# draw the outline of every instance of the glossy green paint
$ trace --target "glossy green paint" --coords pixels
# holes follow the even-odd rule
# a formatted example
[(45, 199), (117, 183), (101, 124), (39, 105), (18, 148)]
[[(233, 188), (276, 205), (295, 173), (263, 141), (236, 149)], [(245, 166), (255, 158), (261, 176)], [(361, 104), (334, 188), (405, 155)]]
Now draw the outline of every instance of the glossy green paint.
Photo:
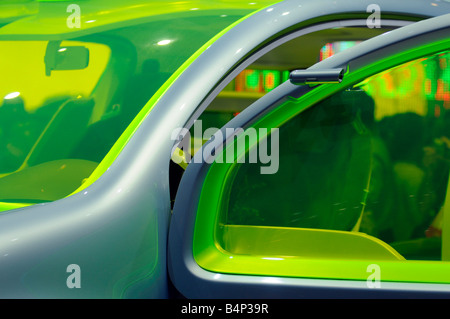
[[(221, 225), (218, 219), (227, 188), (233, 180), (232, 170), (237, 163), (218, 163), (214, 162), (209, 169), (202, 188), (198, 207), (193, 240), (193, 251), (196, 262), (204, 269), (219, 273), (310, 278), (365, 280), (370, 276), (369, 266), (375, 264), (382, 268), (382, 281), (433, 283), (450, 283), (450, 263), (445, 261), (419, 261), (389, 260), (386, 256), (382, 257), (371, 249), (367, 250), (363, 259), (359, 252), (346, 254), (345, 258), (339, 257), (331, 257), (325, 253), (321, 254), (324, 248), (324, 242), (332, 241), (339, 246), (345, 242), (343, 237), (336, 236), (333, 231), (323, 231), (324, 236), (329, 238), (315, 243), (307, 242), (310, 247), (307, 254), (299, 256), (283, 256), (268, 253), (264, 254), (264, 248), (253, 249), (256, 255), (232, 253), (222, 248), (219, 237), (228, 225)], [(263, 117), (250, 126), (257, 128), (271, 128), (278, 127), (314, 104), (336, 92), (351, 86), (372, 75), (405, 62), (450, 49), (449, 39), (437, 43), (433, 43), (402, 52), (355, 71), (348, 70), (341, 84), (320, 85), (298, 99), (293, 98), (273, 109)], [(285, 234), (287, 243), (297, 236), (296, 232), (302, 232), (301, 228), (292, 231), (288, 228)], [(258, 230), (252, 229), (252, 237), (257, 236)], [(244, 230), (242, 234), (244, 242), (248, 233)], [(394, 249), (393, 256), (399, 256)], [(367, 249), (367, 246), (360, 246), (361, 249)], [(232, 142), (228, 147), (235, 147)], [(261, 234), (267, 230), (261, 229)], [(388, 250), (393, 250), (389, 247), (384, 247)], [(236, 156), (243, 156), (242, 152)], [(221, 152), (226, 153), (226, 148)]]

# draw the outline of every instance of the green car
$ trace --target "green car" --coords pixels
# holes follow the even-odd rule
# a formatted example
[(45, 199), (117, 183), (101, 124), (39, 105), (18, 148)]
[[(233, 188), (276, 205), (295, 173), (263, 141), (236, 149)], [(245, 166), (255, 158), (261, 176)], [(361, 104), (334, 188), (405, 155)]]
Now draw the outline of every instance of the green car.
[(450, 297), (450, 202), (448, 192), (450, 155), (450, 1), (403, 1), (298, 0), (245, 2), (233, 0), (196, 1), (106, 0), (77, 1), (7, 0), (0, 3), (0, 83), (0, 261), (0, 298), (15, 298), (395, 298)]

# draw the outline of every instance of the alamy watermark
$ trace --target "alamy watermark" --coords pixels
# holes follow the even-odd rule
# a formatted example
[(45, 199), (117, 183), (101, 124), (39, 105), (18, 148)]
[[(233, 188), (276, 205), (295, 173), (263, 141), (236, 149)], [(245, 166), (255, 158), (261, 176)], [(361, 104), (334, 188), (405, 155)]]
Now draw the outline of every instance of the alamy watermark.
[(366, 21), (367, 27), (372, 29), (375, 28), (381, 28), (381, 9), (379, 5), (375, 4), (371, 4), (367, 7), (366, 12), (371, 13), (369, 16)]
[[(194, 139), (192, 144), (191, 133), (187, 128), (178, 128), (173, 131), (171, 136), (171, 140), (176, 141), (171, 153), (177, 152), (177, 148), (181, 149), (184, 153), (184, 157), (172, 157), (173, 161), (178, 164), (184, 162), (189, 164), (192, 160), (196, 163), (201, 163), (205, 162), (211, 164), (212, 162), (219, 163), (244, 163), (248, 160), (249, 163), (255, 163), (263, 164), (260, 170), (260, 174), (274, 174), (278, 171), (279, 165), (279, 128), (271, 128), (270, 131), (266, 128), (262, 128), (256, 129), (251, 127), (246, 129), (238, 128), (225, 128), (226, 143), (220, 143), (224, 140), (223, 131), (213, 127), (208, 128), (203, 132), (203, 125), (201, 120), (196, 120), (193, 126)], [(210, 143), (201, 148), (204, 140), (213, 139)], [(202, 154), (197, 154), (192, 159), (192, 154), (200, 149)]]
[(76, 288), (81, 288), (81, 269), (79, 265), (75, 264), (71, 264), (67, 266), (66, 271), (66, 272), (71, 273), (68, 277), (66, 281), (66, 283), (67, 287), (71, 289)]
[(366, 283), (368, 288), (381, 288), (381, 269), (379, 265), (375, 264), (369, 264), (366, 270), (368, 274), (369, 272), (370, 274), (367, 279)]
[(66, 12), (71, 13), (68, 17), (66, 21), (67, 27), (71, 29), (76, 28), (81, 28), (81, 9), (79, 5), (75, 4), (71, 4), (67, 6)]

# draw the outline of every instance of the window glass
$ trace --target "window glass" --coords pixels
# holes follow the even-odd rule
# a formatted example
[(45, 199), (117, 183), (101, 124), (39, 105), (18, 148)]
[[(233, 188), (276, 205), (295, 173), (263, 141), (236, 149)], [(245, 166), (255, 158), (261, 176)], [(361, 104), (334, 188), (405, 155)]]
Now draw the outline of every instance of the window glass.
[[(46, 69), (47, 65), (43, 60), (51, 54), (45, 55), (51, 44), (47, 41), (0, 41), (0, 49), (2, 56), (1, 67), (4, 75), (0, 79), (0, 95), (3, 99), (0, 109), (0, 131), (1, 141), (0, 150), (1, 154), (0, 173), (8, 173), (19, 169), (24, 162), (31, 149), (61, 106), (71, 100), (81, 100), (90, 96), (110, 60), (110, 50), (108, 46), (100, 44), (69, 41), (63, 42), (53, 50), (52, 54), (63, 56), (66, 50), (75, 47), (80, 47), (89, 52), (89, 64), (78, 67), (74, 66), (73, 70), (55, 70), (48, 74)], [(66, 59), (76, 59), (79, 54), (75, 53)], [(20, 63), (10, 63), (15, 61), (20, 61)]]
[(184, 62), (212, 37), (238, 19), (240, 15), (229, 15), (222, 17), (205, 15), (193, 17), (180, 16), (176, 19), (147, 22), (100, 32), (65, 41), (55, 41), (33, 40), (32, 36), (8, 37), (8, 41), (0, 41), (0, 202), (31, 203), (57, 200), (76, 191), (91, 174), (135, 117), (155, 93)]
[[(441, 245), (443, 208), (449, 178), (450, 138), (449, 51), (404, 64), (368, 78), (354, 86), (329, 97), (284, 123), (279, 129), (279, 168), (275, 174), (261, 174), (260, 165), (247, 161), (234, 165), (224, 189), (216, 231), (216, 241), (226, 250), (243, 254), (255, 254), (250, 242), (238, 241), (243, 232), (235, 231), (241, 227), (252, 226), (252, 237), (257, 236), (257, 230), (278, 229), (285, 229), (284, 234), (291, 229), (309, 229), (344, 232), (368, 235), (373, 242), (395, 250), (406, 259), (441, 260)], [(279, 235), (279, 237), (259, 238), (267, 244), (259, 242), (258, 254), (273, 253), (274, 242), (294, 237)], [(309, 241), (295, 245), (302, 246), (315, 244)], [(292, 242), (277, 245), (281, 250)]]
[[(197, 130), (191, 129), (191, 148), (188, 153), (193, 154), (210, 138), (209, 134), (203, 134), (207, 130), (216, 131), (254, 102), (287, 80), (291, 71), (295, 69), (306, 69), (318, 61), (351, 47), (361, 41), (393, 29), (386, 27), (375, 29), (370, 29), (365, 27), (346, 27), (320, 30), (306, 34), (290, 40), (267, 52), (238, 74), (218, 95), (201, 115), (198, 120), (201, 121), (201, 129), (199, 124)], [(329, 44), (329, 40), (336, 40)]]

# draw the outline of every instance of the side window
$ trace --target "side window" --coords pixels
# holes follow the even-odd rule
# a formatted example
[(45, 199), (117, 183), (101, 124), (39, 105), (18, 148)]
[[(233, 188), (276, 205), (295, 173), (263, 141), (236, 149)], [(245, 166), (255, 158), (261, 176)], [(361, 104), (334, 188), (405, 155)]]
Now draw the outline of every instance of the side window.
[(230, 198), (227, 219), (229, 223), (273, 226), (351, 230), (355, 225), (362, 212), (363, 207), (362, 202), (366, 194), (370, 173), (370, 135), (364, 129), (356, 107), (348, 102), (357, 99), (363, 104), (370, 104), (371, 100), (363, 91), (345, 91), (328, 99), (290, 120), (279, 128), (279, 156), (278, 171), (273, 174), (261, 174), (259, 166), (248, 162), (237, 167), (233, 184), (230, 189)]
[(173, 205), (180, 181), (185, 169), (193, 156), (213, 134), (250, 105), (287, 80), (291, 71), (300, 68), (307, 68), (319, 61), (353, 46), (364, 40), (392, 30), (393, 27), (384, 26), (380, 28), (369, 29), (364, 24), (364, 27), (342, 27), (311, 32), (291, 39), (265, 53), (234, 77), (211, 102), (199, 117), (189, 131), (189, 141), (184, 141), (177, 151), (173, 154), (170, 173), (171, 201)]
[(355, 45), (360, 42), (355, 40), (367, 39), (385, 32), (392, 30), (392, 28), (385, 27), (378, 29), (371, 29), (365, 27), (346, 27), (322, 30), (309, 33), (290, 40), (267, 52), (238, 74), (218, 95), (208, 106), (206, 110), (200, 115), (197, 130), (191, 129), (191, 149), (189, 153), (194, 153), (210, 138), (210, 134), (205, 134), (206, 129), (212, 131), (220, 128), (254, 102), (287, 80), (291, 71), (300, 68), (307, 68), (319, 61)]
[[(229, 253), (263, 255), (272, 254), (297, 256), (306, 251), (298, 248), (303, 243), (296, 243), (296, 248), (288, 249), (292, 242), (281, 243), (277, 252), (273, 243), (286, 238), (278, 231), (294, 229), (325, 230), (361, 234), (392, 251), (398, 259), (423, 260), (441, 260), (441, 245), (443, 209), (449, 176), (450, 150), (450, 103), (449, 94), (450, 72), (450, 52), (445, 52), (407, 63), (370, 77), (352, 87), (333, 95), (286, 121), (279, 128), (279, 170), (273, 174), (261, 174), (260, 166), (250, 162), (236, 163), (229, 172), (227, 182), (223, 187), (215, 233), (216, 242)], [(253, 242), (258, 238), (264, 241), (259, 244), (240, 240), (245, 236), (236, 229), (251, 227)], [(279, 237), (268, 236), (268, 232), (258, 237), (258, 230), (277, 229)], [(308, 245), (313, 244), (311, 236)]]

